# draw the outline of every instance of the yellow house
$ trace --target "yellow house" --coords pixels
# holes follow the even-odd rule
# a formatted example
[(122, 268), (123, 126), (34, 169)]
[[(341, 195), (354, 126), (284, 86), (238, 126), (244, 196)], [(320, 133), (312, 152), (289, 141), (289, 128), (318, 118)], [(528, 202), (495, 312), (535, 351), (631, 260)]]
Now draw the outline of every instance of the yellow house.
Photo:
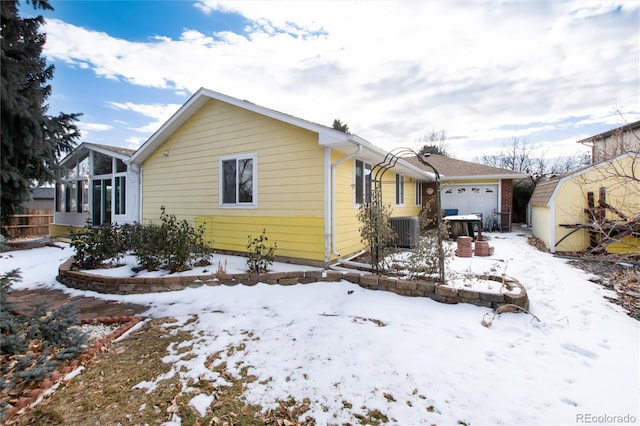
[[(592, 242), (588, 229), (583, 227), (592, 221), (587, 210), (589, 206), (589, 193), (593, 194), (594, 205), (598, 205), (599, 200), (603, 195), (606, 203), (616, 209), (620, 215), (611, 209), (606, 209), (606, 219), (624, 224), (621, 214), (629, 219), (640, 217), (640, 157), (638, 153), (628, 152), (610, 159), (569, 173), (537, 185), (530, 201), (532, 209), (532, 234), (542, 240), (552, 253), (559, 252), (577, 252), (589, 248)], [(640, 251), (640, 242), (638, 230), (623, 238), (620, 242), (610, 245), (606, 250), (618, 252)]]
[[(282, 258), (313, 264), (325, 264), (363, 249), (356, 215), (361, 204), (367, 201), (370, 190), (370, 175), (378, 170), (388, 153), (360, 137), (203, 88), (198, 91), (132, 155), (130, 163), (140, 168), (141, 222), (158, 221), (162, 205), (179, 220), (184, 219), (196, 226), (204, 225), (206, 238), (216, 250), (246, 253), (249, 236), (256, 237), (265, 229), (270, 242), (277, 242), (277, 255)], [(391, 169), (381, 174), (383, 202), (391, 206), (395, 217), (418, 217), (421, 206), (421, 183), (434, 180), (433, 174), (399, 158)]]

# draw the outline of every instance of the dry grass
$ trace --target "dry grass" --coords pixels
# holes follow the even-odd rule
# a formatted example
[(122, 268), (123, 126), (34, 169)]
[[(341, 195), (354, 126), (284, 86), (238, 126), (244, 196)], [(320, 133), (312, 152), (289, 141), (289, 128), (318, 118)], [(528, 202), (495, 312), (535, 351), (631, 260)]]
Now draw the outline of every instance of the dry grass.
[[(33, 409), (19, 416), (12, 417), (7, 424), (18, 425), (146, 425), (160, 424), (171, 419), (173, 412), (180, 416), (183, 425), (225, 425), (294, 424), (300, 409), (297, 404), (283, 405), (281, 410), (260, 414), (261, 407), (244, 404), (242, 397), (246, 384), (256, 379), (245, 372), (239, 377), (232, 377), (227, 371), (224, 362), (212, 368), (222, 374), (232, 385), (215, 389), (208, 381), (191, 384), (196, 390), (194, 394), (181, 393), (181, 384), (176, 376), (163, 381), (151, 392), (131, 387), (143, 381), (151, 381), (170, 370), (169, 365), (162, 362), (168, 347), (192, 339), (191, 334), (178, 330), (168, 334), (166, 329), (171, 328), (172, 319), (157, 319), (149, 322), (120, 342), (110, 344), (83, 373), (60, 388)], [(217, 397), (204, 417), (187, 404), (196, 393), (205, 393)], [(214, 353), (211, 357), (211, 366), (218, 357)]]

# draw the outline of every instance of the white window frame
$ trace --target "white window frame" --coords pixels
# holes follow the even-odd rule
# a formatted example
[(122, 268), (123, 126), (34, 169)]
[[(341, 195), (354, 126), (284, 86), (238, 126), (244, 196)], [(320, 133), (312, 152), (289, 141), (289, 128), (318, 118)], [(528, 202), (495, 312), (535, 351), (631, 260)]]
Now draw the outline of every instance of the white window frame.
[(416, 206), (421, 207), (422, 205), (422, 196), (423, 182), (421, 181), (415, 181), (415, 200)]
[(405, 202), (405, 176), (396, 172), (395, 177), (395, 206), (404, 206)]
[[(354, 159), (354, 205), (359, 206), (363, 204), (371, 201), (372, 189), (371, 174), (373, 170), (373, 165), (364, 160), (360, 159)], [(362, 162), (362, 175), (361, 179), (362, 191), (362, 200), (358, 200), (357, 187), (358, 176), (357, 175), (357, 166), (358, 162)], [(364, 173), (368, 170), (369, 174)]]
[[(223, 209), (256, 209), (258, 204), (257, 201), (258, 194), (257, 185), (257, 180), (258, 164), (257, 153), (246, 153), (244, 154), (240, 154), (221, 156), (219, 158), (219, 192), (218, 197), (219, 203), (219, 207)], [(236, 203), (224, 203), (223, 200), (224, 189), (223, 162), (231, 160), (239, 161), (248, 159), (252, 160), (252, 202), (238, 202), (238, 183), (236, 178)]]

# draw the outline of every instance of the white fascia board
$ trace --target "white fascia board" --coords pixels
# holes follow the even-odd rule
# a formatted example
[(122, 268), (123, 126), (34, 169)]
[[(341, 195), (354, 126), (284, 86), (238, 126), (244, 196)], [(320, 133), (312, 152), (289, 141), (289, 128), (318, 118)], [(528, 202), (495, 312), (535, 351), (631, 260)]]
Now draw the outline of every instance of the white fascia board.
[(308, 121), (243, 100), (204, 88), (200, 88), (197, 92), (164, 123), (136, 152), (132, 157), (132, 162), (140, 164), (165, 142), (168, 137), (174, 132), (189, 118), (194, 114), (207, 102), (212, 99), (222, 102), (271, 118), (314, 132), (318, 133), (321, 145), (328, 145), (347, 142), (350, 135), (332, 128)]
[(84, 142), (74, 148), (72, 152), (70, 153), (60, 161), (61, 165), (66, 167), (69, 163), (73, 163), (90, 151), (98, 152), (108, 156), (117, 158), (124, 161), (127, 161), (131, 159), (131, 156), (114, 151), (105, 149), (88, 142)]
[(517, 179), (526, 178), (530, 176), (527, 174), (496, 174), (492, 175), (491, 174), (487, 175), (481, 175), (459, 176), (447, 176), (441, 175), (441, 179), (449, 181), (470, 180), (476, 180), (499, 179), (497, 180), (506, 179)]

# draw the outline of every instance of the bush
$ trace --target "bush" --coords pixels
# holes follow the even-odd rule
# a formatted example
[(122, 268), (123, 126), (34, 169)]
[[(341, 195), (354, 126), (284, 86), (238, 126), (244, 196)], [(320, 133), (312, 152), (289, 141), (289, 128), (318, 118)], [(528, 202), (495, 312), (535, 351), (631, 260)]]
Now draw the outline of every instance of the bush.
[(392, 245), (396, 235), (391, 225), (391, 207), (380, 202), (375, 202), (360, 206), (357, 217), (361, 225), (359, 229), (361, 240), (368, 248), (370, 252), (370, 263), (373, 271), (378, 272), (380, 268), (385, 269), (381, 263), (391, 251)]
[(126, 253), (129, 242), (129, 234), (122, 232), (118, 225), (105, 223), (102, 226), (95, 228), (88, 223), (82, 231), (77, 233), (72, 230), (70, 246), (75, 249), (75, 262), (80, 269), (93, 269), (101, 267), (104, 261), (111, 259), (115, 264)]
[[(436, 230), (432, 230), (424, 236), (419, 238), (414, 250), (409, 256), (407, 260), (407, 266), (410, 273), (413, 277), (430, 277), (432, 278), (439, 277), (440, 264), (439, 259), (440, 254), (438, 246), (439, 242)], [(453, 256), (453, 249), (448, 244), (443, 244), (442, 249), (445, 265), (447, 265)]]
[(28, 312), (17, 312), (8, 299), (13, 283), (20, 281), (21, 277), (17, 269), (0, 276), (0, 354), (0, 421), (4, 417), (8, 408), (9, 395), (22, 395), (35, 385), (50, 375), (53, 370), (66, 361), (74, 358), (85, 351), (87, 340), (86, 334), (78, 327), (77, 314), (74, 306), (70, 304), (63, 305), (52, 311), (45, 305), (37, 306)]
[(131, 224), (117, 225), (105, 224), (98, 228), (93, 228), (89, 225), (80, 233), (72, 233), (71, 245), (75, 250), (75, 258), (77, 266), (83, 269), (93, 269), (101, 267), (105, 261), (112, 260), (115, 264), (129, 250), (136, 258), (138, 265), (136, 269), (154, 271), (160, 269), (167, 269), (173, 273), (190, 269), (195, 265), (203, 266), (210, 264), (209, 259), (211, 251), (204, 240), (204, 225), (194, 229), (186, 220), (178, 221), (175, 216), (167, 214), (164, 205), (161, 209), (161, 224)]
[(248, 271), (257, 273), (268, 272), (269, 268), (273, 263), (275, 255), (275, 251), (277, 247), (277, 243), (275, 243), (271, 246), (267, 247), (266, 242), (269, 241), (264, 228), (262, 234), (256, 238), (251, 239), (251, 235), (248, 236), (247, 253), (247, 261)]
[(204, 242), (204, 228), (201, 224), (196, 231), (187, 220), (177, 221), (176, 216), (166, 214), (164, 206), (161, 209), (161, 231), (165, 239), (166, 254), (163, 267), (173, 272), (178, 272), (191, 269), (195, 263), (204, 264), (211, 264), (208, 260), (210, 252), (207, 246)]

